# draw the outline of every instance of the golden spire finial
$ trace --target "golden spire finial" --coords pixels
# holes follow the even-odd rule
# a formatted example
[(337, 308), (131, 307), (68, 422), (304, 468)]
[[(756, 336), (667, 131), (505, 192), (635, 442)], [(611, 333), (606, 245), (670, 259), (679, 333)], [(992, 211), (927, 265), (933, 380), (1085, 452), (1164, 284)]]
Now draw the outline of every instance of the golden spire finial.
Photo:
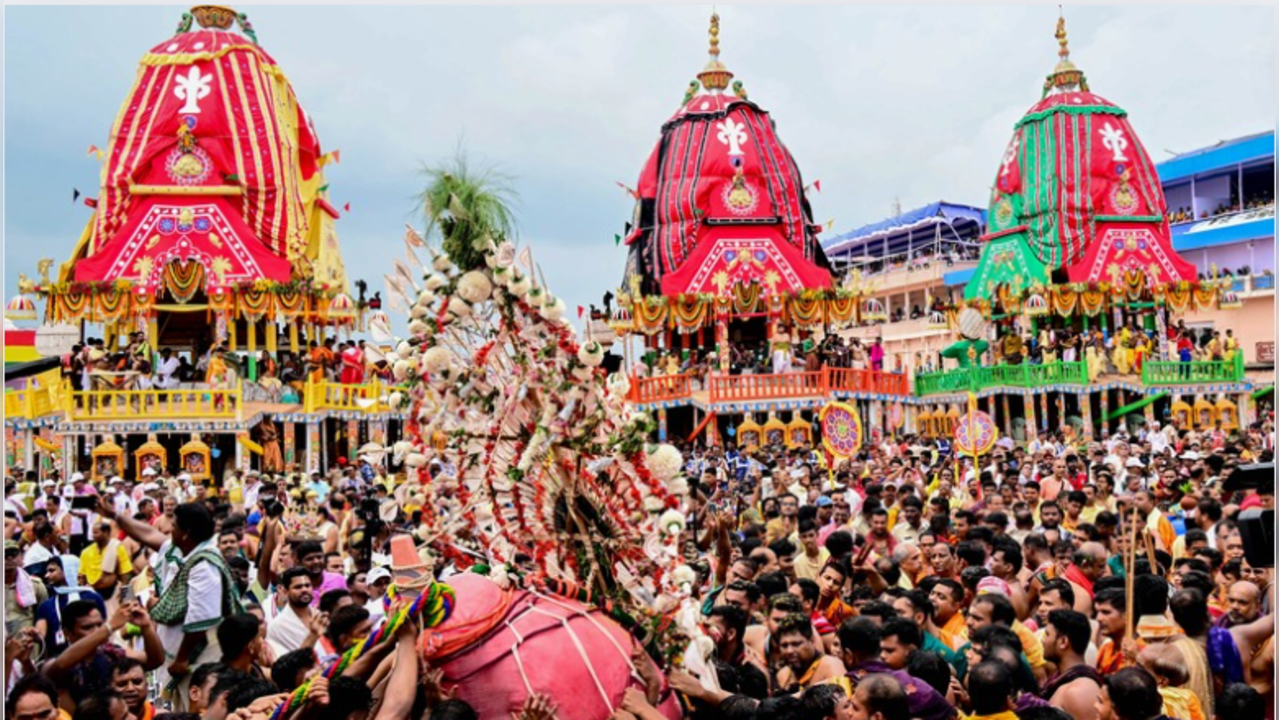
[(1068, 42), (1064, 16), (1061, 11), (1061, 6), (1059, 6), (1059, 18), (1057, 23), (1055, 36), (1059, 44), (1059, 57), (1062, 62), (1068, 61), (1069, 53)]
[(1087, 82), (1082, 73), (1071, 61), (1064, 15), (1059, 5), (1059, 17), (1057, 22), (1055, 34), (1059, 47), (1058, 53), (1059, 59), (1052, 73), (1045, 82), (1044, 91), (1045, 96), (1055, 89), (1067, 91), (1078, 90), (1088, 91)]
[(714, 10), (710, 20), (709, 39), (709, 60), (702, 72), (697, 75), (704, 88), (709, 91), (716, 92), (726, 89), (733, 76), (719, 60), (719, 16)]
[(713, 11), (711, 18), (709, 33), (710, 38), (709, 43), (709, 54), (714, 58), (718, 58), (719, 52), (719, 37), (719, 17), (717, 13)]

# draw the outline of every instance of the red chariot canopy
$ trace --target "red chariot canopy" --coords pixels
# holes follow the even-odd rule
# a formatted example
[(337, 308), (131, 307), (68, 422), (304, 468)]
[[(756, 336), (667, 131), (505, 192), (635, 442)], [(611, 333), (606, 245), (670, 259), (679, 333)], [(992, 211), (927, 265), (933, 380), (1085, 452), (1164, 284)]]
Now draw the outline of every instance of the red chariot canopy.
[(140, 207), (131, 212), (129, 220), (107, 249), (75, 264), (75, 280), (82, 282), (127, 280), (153, 294), (161, 286), (164, 268), (172, 261), (198, 260), (204, 267), (211, 288), (264, 279), (286, 284), (291, 279), (290, 263), (272, 253), (258, 241), (230, 200), (222, 197), (148, 197), (142, 199)]

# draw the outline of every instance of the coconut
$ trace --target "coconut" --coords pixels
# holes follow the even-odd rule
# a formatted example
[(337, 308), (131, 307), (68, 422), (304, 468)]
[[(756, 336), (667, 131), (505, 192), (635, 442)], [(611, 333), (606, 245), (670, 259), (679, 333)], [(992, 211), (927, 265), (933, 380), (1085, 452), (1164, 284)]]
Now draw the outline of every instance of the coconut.
[(679, 535), (684, 529), (686, 524), (686, 520), (683, 514), (677, 510), (671, 509), (663, 513), (659, 518), (659, 527), (661, 531), (668, 535), (673, 536)]
[(405, 464), (411, 468), (419, 468), (427, 464), (427, 457), (423, 454), (414, 452), (407, 455), (405, 459)]
[(440, 254), (433, 259), (432, 266), (436, 271), (443, 273), (453, 269), (453, 264), (446, 255)]
[(528, 291), (527, 298), (527, 302), (532, 306), (536, 308), (543, 308), (548, 302), (549, 296), (544, 288), (534, 287)]
[(423, 320), (429, 317), (431, 313), (428, 307), (418, 304), (413, 306), (410, 312), (410, 317), (415, 320)]
[(514, 271), (508, 286), (511, 293), (516, 296), (522, 298), (528, 295), (532, 288), (532, 281), (529, 275)]
[(407, 357), (411, 356), (416, 347), (407, 341), (401, 340), (396, 347), (396, 353), (402, 357)]
[(388, 401), (389, 406), (393, 409), (399, 409), (404, 401), (404, 396), (402, 392), (397, 391), (390, 394)]
[(411, 321), (409, 325), (409, 330), (412, 335), (423, 335), (427, 333), (429, 328), (423, 321), (414, 319), (416, 320)]
[(407, 377), (412, 365), (408, 360), (398, 360), (392, 367), (392, 373), (397, 382), (402, 381)]
[(470, 305), (459, 297), (454, 297), (449, 300), (448, 307), (448, 312), (457, 318), (464, 318), (472, 316), (472, 309)]
[(678, 475), (683, 465), (683, 458), (680, 452), (670, 444), (661, 444), (656, 450), (645, 458), (645, 465), (653, 476), (665, 483)]
[(604, 357), (604, 349), (598, 342), (592, 341), (582, 345), (577, 354), (578, 360), (584, 365), (591, 367), (597, 367), (602, 364)]
[(439, 274), (430, 274), (425, 280), (426, 291), (431, 291), (433, 292), (442, 288), (447, 284), (447, 279), (443, 276)]
[(423, 355), (421, 361), (422, 369), (428, 373), (435, 374), (440, 372), (449, 367), (453, 359), (453, 354), (449, 349), (439, 346), (428, 349)]
[(474, 270), (464, 274), (458, 282), (457, 295), (467, 302), (473, 304), (482, 302), (488, 299), (492, 292), (492, 284), (487, 275), (480, 271)]
[(563, 318), (567, 308), (563, 300), (559, 298), (548, 298), (547, 303), (544, 307), (544, 315), (552, 321), (557, 322)]

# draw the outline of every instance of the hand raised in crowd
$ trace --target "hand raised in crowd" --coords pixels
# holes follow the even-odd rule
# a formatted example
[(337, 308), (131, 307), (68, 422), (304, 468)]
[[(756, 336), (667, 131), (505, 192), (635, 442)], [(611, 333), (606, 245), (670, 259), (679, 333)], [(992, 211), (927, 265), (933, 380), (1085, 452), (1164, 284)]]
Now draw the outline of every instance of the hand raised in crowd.
[(322, 674), (312, 678), (306, 700), (307, 705), (315, 707), (324, 707), (328, 705), (330, 701), (329, 690), (329, 680)]
[(419, 682), (428, 705), (434, 705), (452, 698), (454, 694), (454, 689), (444, 689), (444, 671), (438, 667), (420, 672), (420, 678)]
[(529, 694), (519, 711), (511, 712), (512, 720), (554, 720), (557, 716), (557, 707), (548, 696), (536, 693)]

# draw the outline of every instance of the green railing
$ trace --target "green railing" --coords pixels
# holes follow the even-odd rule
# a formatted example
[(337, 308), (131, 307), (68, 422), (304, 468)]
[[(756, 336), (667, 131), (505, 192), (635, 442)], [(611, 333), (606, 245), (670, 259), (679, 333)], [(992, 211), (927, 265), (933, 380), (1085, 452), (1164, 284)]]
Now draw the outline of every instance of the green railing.
[(946, 393), (976, 391), (992, 387), (1014, 387), (1031, 388), (1065, 384), (1083, 385), (1088, 383), (1086, 365), (1082, 362), (1058, 362), (1045, 365), (1024, 364), (1016, 365), (1001, 365), (955, 370), (916, 376), (916, 391), (919, 396)]
[(916, 374), (915, 379), (916, 394), (921, 395), (961, 392), (970, 388), (970, 369), (957, 369), (951, 371), (926, 374)]
[(1228, 361), (1198, 361), (1184, 362), (1144, 361), (1142, 369), (1142, 384), (1154, 386), (1205, 383), (1240, 382), (1244, 379), (1244, 366), (1242, 352), (1236, 351), (1233, 359)]

